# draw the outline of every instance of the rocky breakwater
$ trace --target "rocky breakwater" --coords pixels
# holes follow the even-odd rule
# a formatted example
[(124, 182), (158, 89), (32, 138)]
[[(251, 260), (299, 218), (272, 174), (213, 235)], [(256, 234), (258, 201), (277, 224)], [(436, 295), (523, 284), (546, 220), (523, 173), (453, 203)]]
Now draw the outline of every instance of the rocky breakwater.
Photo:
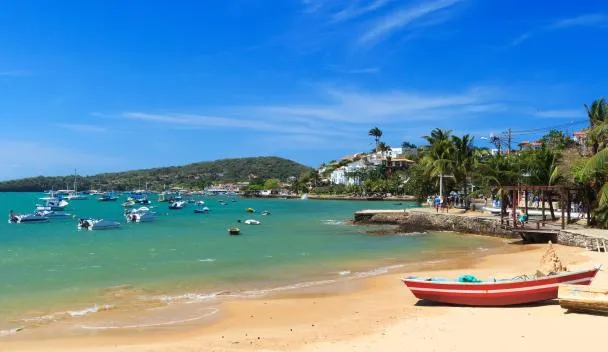
[(512, 238), (520, 237), (509, 230), (501, 228), (499, 220), (485, 216), (473, 216), (460, 214), (440, 213), (431, 212), (425, 209), (412, 209), (408, 210), (391, 211), (387, 210), (363, 210), (355, 213), (355, 223), (360, 224), (384, 224), (397, 225), (399, 232), (447, 231), (480, 234), (499, 237)]

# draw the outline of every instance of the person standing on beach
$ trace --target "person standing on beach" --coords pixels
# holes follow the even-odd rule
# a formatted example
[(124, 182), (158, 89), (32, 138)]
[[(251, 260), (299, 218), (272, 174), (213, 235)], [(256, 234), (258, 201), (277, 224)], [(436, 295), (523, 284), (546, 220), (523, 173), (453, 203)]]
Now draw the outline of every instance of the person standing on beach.
[(436, 211), (438, 213), (441, 201), (441, 200), (438, 195), (435, 195), (434, 200), (433, 200)]

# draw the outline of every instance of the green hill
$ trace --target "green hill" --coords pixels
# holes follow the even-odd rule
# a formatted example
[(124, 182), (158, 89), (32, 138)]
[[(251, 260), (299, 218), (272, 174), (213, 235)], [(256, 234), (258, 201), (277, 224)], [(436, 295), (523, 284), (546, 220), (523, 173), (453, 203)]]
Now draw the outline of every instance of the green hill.
[[(97, 189), (102, 190), (120, 190), (143, 189), (147, 185), (148, 189), (161, 190), (165, 187), (177, 186), (193, 188), (202, 188), (214, 183), (225, 183), (242, 181), (261, 180), (275, 178), (285, 182), (291, 176), (297, 177), (302, 173), (313, 169), (293, 161), (277, 157), (251, 157), (247, 158), (237, 158), (195, 163), (182, 166), (163, 167), (112, 173), (106, 173), (89, 176), (77, 176), (77, 186), (79, 190)], [(74, 181), (74, 175), (50, 177), (41, 176), (0, 182), (0, 191), (38, 191), (71, 188)]]

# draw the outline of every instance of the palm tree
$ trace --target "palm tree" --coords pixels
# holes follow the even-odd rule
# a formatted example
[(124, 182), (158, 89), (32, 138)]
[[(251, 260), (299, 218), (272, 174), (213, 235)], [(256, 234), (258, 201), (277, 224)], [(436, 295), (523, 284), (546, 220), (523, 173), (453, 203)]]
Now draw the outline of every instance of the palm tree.
[[(590, 128), (592, 130), (596, 127), (600, 125), (604, 122), (608, 121), (608, 104), (604, 98), (600, 98), (592, 102), (591, 106), (585, 105), (586, 110), (589, 118)], [(599, 140), (597, 135), (589, 135), (589, 142), (592, 148), (592, 154), (596, 154), (599, 150), (601, 148), (600, 144), (601, 140)], [(605, 146), (605, 140), (602, 144)]]
[(375, 142), (376, 146), (376, 152), (378, 149), (378, 145), (381, 137), (383, 133), (382, 130), (380, 130), (377, 126), (369, 130), (368, 135), (374, 137)]
[(421, 162), (426, 174), (432, 178), (439, 177), (439, 190), (440, 196), (443, 196), (443, 178), (445, 174), (451, 172), (453, 167), (453, 161), (452, 157), (453, 147), (451, 139), (451, 131), (437, 128), (432, 131), (430, 135), (422, 137), (428, 142), (428, 147), (424, 150)]
[(383, 142), (379, 142), (377, 147), (377, 151), (381, 152), (382, 154), (386, 159), (386, 170), (385, 168), (386, 173), (385, 177), (389, 179), (392, 173), (392, 158), (390, 152), (392, 150), (390, 146)]
[(608, 133), (608, 119), (594, 126), (590, 131), (589, 136), (603, 136), (604, 139), (595, 139), (602, 148), (589, 159), (585, 163), (579, 173), (578, 178), (593, 190), (590, 194), (591, 198), (588, 202), (589, 206), (595, 205), (594, 215), (591, 223), (599, 222), (603, 227), (608, 227), (608, 146), (605, 137)]
[(468, 133), (462, 137), (452, 136), (454, 169), (454, 175), (457, 183), (461, 183), (464, 193), (465, 205), (465, 209), (469, 209), (468, 190), (468, 182), (471, 170), (472, 170), (476, 159), (475, 154), (475, 150), (473, 146), (473, 141), (474, 137), (471, 137)]

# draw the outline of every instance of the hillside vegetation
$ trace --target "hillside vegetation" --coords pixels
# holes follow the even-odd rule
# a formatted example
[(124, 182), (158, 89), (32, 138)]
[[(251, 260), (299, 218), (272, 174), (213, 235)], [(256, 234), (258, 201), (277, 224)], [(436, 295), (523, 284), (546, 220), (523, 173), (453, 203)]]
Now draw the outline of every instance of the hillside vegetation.
[[(77, 176), (77, 189), (82, 190), (94, 189), (103, 190), (128, 190), (146, 187), (153, 190), (161, 190), (167, 187), (176, 187), (203, 188), (214, 183), (224, 183), (255, 180), (276, 179), (284, 181), (291, 177), (299, 177), (302, 173), (309, 172), (313, 169), (294, 161), (276, 157), (251, 157), (247, 158), (237, 158), (195, 163), (182, 166), (176, 166), (137, 170), (122, 172), (97, 174), (92, 176)], [(74, 180), (74, 175), (50, 177), (41, 176), (0, 182), (0, 191), (43, 191), (43, 190), (72, 188)]]

